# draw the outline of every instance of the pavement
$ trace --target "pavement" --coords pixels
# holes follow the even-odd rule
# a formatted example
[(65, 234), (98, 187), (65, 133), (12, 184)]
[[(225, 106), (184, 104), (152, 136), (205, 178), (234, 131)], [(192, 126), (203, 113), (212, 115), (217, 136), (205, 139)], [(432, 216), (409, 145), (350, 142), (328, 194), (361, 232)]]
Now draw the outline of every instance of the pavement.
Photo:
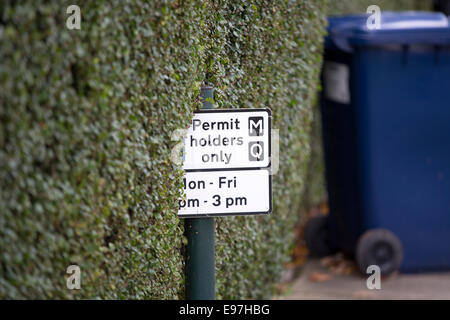
[(450, 272), (440, 273), (404, 274), (397, 274), (381, 279), (381, 289), (368, 289), (366, 284), (368, 275), (365, 277), (358, 272), (355, 268), (340, 268), (345, 272), (336, 272), (336, 267), (334, 270), (322, 260), (308, 260), (301, 270), (300, 274), (293, 282), (282, 299), (296, 300), (339, 299), (337, 300), (370, 299), (385, 299), (389, 300), (404, 299), (417, 299), (432, 300), (441, 299), (450, 300)]

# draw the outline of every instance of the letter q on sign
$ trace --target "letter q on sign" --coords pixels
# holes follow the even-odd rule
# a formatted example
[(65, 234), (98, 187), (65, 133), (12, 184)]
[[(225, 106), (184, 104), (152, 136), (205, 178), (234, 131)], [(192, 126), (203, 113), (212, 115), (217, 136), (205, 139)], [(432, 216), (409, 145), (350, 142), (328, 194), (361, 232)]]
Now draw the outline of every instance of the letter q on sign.
[(264, 143), (261, 141), (257, 141), (253, 142), (249, 142), (249, 160), (252, 161), (263, 161), (264, 159)]

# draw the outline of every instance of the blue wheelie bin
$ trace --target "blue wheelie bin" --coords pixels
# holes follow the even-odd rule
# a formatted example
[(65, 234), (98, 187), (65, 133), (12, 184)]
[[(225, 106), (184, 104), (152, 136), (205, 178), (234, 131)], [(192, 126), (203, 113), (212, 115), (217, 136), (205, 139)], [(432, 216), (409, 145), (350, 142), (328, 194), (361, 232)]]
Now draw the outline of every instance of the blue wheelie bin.
[(387, 12), (381, 14), (380, 28), (372, 30), (367, 27), (368, 14), (329, 18), (329, 34), (325, 41), (325, 53), (322, 81), (321, 105), (327, 184), (330, 208), (329, 225), (332, 246), (354, 255), (362, 272), (370, 265), (377, 264), (385, 275), (400, 269), (405, 272), (450, 269), (450, 31), (448, 18), (441, 13), (409, 12)]

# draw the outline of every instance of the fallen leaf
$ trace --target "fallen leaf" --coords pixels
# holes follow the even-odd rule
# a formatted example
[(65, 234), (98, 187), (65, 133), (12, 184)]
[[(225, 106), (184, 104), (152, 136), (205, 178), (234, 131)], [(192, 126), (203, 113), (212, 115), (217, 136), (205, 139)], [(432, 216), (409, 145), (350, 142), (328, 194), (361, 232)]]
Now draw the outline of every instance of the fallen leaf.
[(322, 282), (330, 280), (332, 277), (331, 275), (324, 273), (316, 272), (314, 272), (310, 274), (309, 279), (310, 281), (317, 282)]
[(376, 292), (368, 290), (361, 290), (359, 291), (353, 292), (352, 295), (353, 298), (364, 299), (374, 298), (377, 296)]

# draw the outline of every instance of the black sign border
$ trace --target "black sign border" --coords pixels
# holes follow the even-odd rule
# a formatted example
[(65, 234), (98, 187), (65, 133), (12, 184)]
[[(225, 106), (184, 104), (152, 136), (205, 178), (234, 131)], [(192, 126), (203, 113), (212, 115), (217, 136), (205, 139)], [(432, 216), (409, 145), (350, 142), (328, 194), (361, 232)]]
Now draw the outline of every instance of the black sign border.
[(268, 152), (269, 162), (267, 166), (263, 167), (248, 167), (226, 168), (217, 168), (195, 169), (185, 169), (184, 172), (196, 172), (219, 171), (227, 171), (244, 170), (259, 169), (263, 168), (266, 169), (270, 169), (272, 165), (272, 158), (271, 133), (272, 111), (267, 108), (256, 108), (254, 109), (203, 109), (195, 111), (194, 110), (194, 114), (199, 113), (214, 113), (249, 112), (267, 112), (269, 117), (268, 122), (268, 136), (269, 134), (268, 143)]
[(213, 168), (203, 169), (187, 169), (182, 171), (187, 172), (203, 172), (226, 171), (242, 171), (261, 170), (265, 170), (269, 171), (268, 177), (269, 181), (269, 210), (267, 211), (256, 212), (226, 213), (203, 214), (187, 215), (177, 215), (180, 219), (189, 218), (197, 218), (218, 217), (241, 216), (268, 215), (272, 213), (273, 207), (273, 201), (272, 178), (271, 170), (272, 162), (271, 129), (272, 115), (272, 111), (268, 108), (257, 108), (251, 109), (203, 109), (194, 111), (194, 114), (199, 113), (214, 113), (249, 112), (267, 112), (269, 118), (268, 124), (269, 146), (268, 155), (270, 160), (268, 166), (264, 167), (249, 167), (227, 168), (221, 168), (217, 169)]
[[(176, 215), (180, 218), (196, 218), (217, 217), (240, 216), (263, 215), (268, 215), (272, 213), (273, 205), (272, 200), (273, 202), (272, 189), (272, 175), (269, 171), (268, 173), (269, 185), (269, 207), (268, 211), (257, 211), (234, 213), (222, 213), (206, 214), (182, 215)], [(270, 168), (252, 168), (254, 169), (236, 170), (232, 170), (235, 171), (246, 171), (265, 170), (270, 171)], [(222, 170), (214, 170), (217, 171), (224, 171)]]

